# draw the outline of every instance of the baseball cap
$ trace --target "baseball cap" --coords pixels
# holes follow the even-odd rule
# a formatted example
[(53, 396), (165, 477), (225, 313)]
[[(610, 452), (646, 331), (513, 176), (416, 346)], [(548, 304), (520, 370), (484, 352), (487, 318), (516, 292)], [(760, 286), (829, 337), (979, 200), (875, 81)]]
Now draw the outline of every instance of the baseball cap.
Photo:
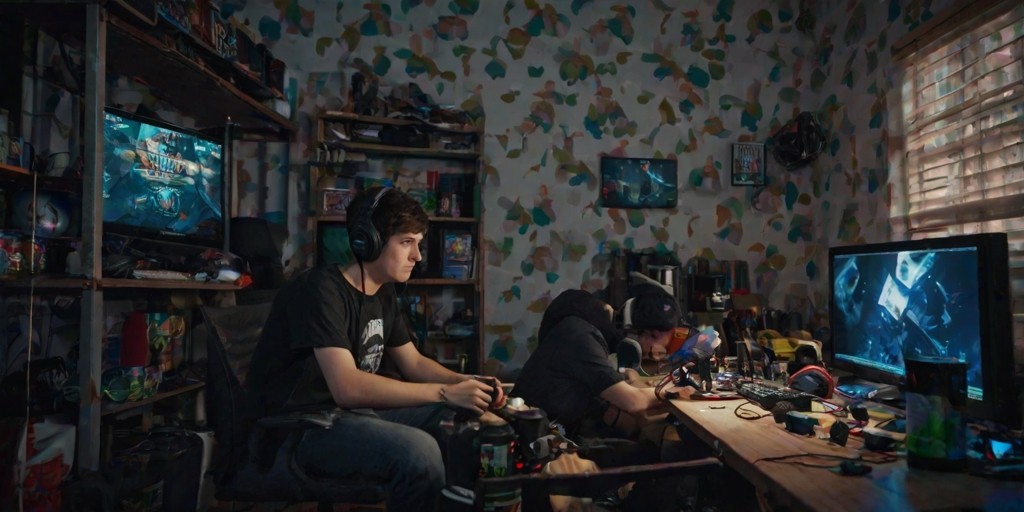
[(627, 327), (636, 330), (653, 330), (666, 331), (677, 327), (680, 319), (680, 313), (675, 298), (663, 292), (657, 291), (640, 293), (628, 301), (624, 306), (625, 311), (623, 315), (624, 320), (629, 319)]

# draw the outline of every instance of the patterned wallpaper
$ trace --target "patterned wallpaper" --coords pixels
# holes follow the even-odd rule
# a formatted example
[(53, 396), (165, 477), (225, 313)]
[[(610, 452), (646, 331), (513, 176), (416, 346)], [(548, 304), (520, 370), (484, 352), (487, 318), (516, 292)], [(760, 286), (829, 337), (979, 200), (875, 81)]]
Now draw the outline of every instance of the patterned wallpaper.
[[(339, 108), (352, 72), (375, 73), (386, 85), (417, 84), (437, 102), (465, 109), (485, 126), (485, 175), (482, 190), (486, 256), (485, 307), (487, 369), (511, 378), (534, 346), (542, 312), (553, 297), (566, 288), (600, 289), (605, 286), (610, 253), (622, 248), (670, 253), (683, 263), (693, 258), (748, 261), (752, 291), (768, 296), (771, 307), (785, 308), (788, 294), (805, 294), (818, 309), (826, 308), (828, 245), (887, 240), (891, 191), (889, 118), (900, 106), (888, 45), (950, 3), (946, 1), (783, 0), (752, 2), (730, 0), (613, 2), (596, 0), (551, 1), (407, 0), (346, 2), (317, 0), (224, 1), (224, 12), (245, 21), (288, 66), (293, 117), (302, 127), (299, 144), (243, 149), (241, 210), (289, 223), (288, 256), (291, 269), (309, 264), (313, 237), (307, 219), (308, 178), (297, 164), (308, 159), (311, 118), (319, 108)], [(789, 172), (769, 159), (767, 187), (730, 186), (731, 145), (736, 142), (769, 142), (774, 131), (803, 111), (813, 112), (829, 134), (824, 154), (812, 164)], [(603, 209), (597, 202), (601, 155), (678, 159), (680, 185), (678, 207), (666, 210)]]

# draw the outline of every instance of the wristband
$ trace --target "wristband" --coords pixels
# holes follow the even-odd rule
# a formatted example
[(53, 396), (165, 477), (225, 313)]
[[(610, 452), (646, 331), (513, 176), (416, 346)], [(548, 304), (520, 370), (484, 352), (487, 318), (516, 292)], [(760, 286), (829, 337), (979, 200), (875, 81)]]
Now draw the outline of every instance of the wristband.
[(446, 386), (442, 384), (439, 390), (440, 403), (447, 403), (448, 401), (446, 394)]

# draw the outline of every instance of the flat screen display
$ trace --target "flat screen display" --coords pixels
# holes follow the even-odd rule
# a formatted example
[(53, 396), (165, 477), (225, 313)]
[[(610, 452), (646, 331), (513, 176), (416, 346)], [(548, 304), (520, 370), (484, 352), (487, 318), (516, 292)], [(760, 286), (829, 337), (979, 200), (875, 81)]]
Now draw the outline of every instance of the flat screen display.
[(968, 399), (983, 400), (982, 322), (979, 298), (979, 252), (977, 247), (946, 248), (836, 255), (833, 259), (834, 340), (834, 360), (855, 364), (899, 377), (904, 376), (904, 358), (915, 356), (952, 357), (967, 363)]
[(108, 108), (104, 113), (103, 133), (103, 220), (104, 230), (127, 235), (222, 248), (224, 237), (224, 185), (223, 144), (194, 132)]
[(869, 244), (829, 247), (829, 270), (831, 290), (830, 313), (831, 340), (827, 347), (833, 366), (866, 380), (902, 386), (905, 382), (904, 361), (909, 358), (955, 358), (967, 365), (966, 410), (969, 417), (1000, 422), (1010, 426), (1019, 426), (1020, 412), (1014, 374), (1013, 297), (1010, 290), (1009, 240), (1006, 233), (985, 233)]
[(677, 161), (669, 159), (606, 157), (601, 158), (601, 206), (613, 208), (675, 208), (678, 200), (678, 178)]

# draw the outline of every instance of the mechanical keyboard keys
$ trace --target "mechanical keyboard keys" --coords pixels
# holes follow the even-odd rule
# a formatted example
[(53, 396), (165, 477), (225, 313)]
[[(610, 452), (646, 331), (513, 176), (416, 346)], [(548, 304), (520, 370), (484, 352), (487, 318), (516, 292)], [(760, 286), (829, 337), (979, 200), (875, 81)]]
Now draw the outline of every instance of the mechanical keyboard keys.
[(814, 396), (792, 390), (755, 382), (742, 382), (737, 385), (736, 392), (743, 397), (755, 403), (765, 410), (770, 410), (778, 403), (784, 401), (791, 402), (796, 411), (810, 411)]

